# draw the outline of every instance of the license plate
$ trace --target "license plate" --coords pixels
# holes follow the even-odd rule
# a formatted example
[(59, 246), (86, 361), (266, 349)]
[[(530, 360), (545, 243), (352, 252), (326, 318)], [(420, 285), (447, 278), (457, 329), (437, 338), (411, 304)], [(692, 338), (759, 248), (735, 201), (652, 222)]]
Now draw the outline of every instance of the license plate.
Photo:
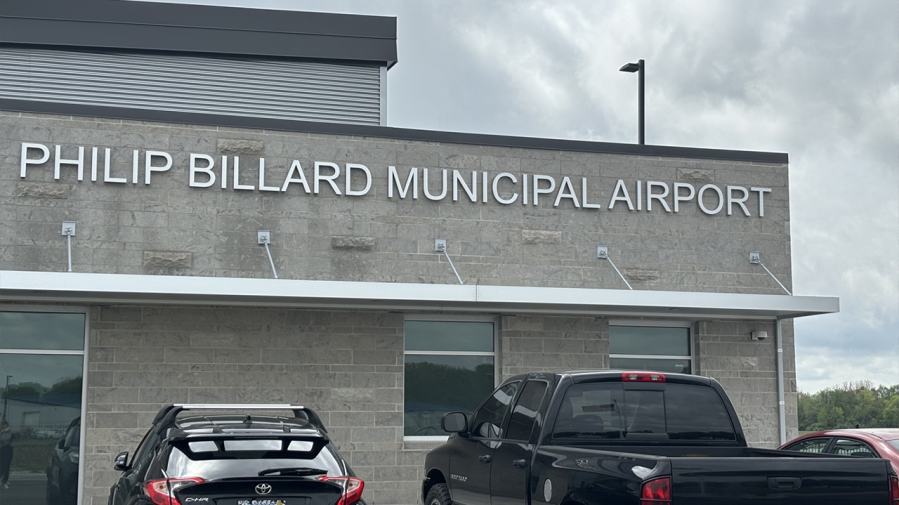
[(263, 499), (241, 499), (237, 500), (237, 505), (288, 505), (287, 499), (265, 498)]

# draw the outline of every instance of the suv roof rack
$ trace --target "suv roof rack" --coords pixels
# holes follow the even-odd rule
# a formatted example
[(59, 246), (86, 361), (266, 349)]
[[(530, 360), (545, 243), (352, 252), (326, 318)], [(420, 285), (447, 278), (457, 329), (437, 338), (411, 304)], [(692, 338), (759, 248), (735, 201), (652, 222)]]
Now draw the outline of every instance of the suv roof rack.
[(326, 433), (327, 430), (320, 418), (312, 409), (296, 404), (172, 404), (163, 407), (159, 410), (153, 421), (154, 425), (161, 422), (165, 425), (173, 423), (178, 414), (184, 411), (199, 410), (288, 410), (292, 411), (294, 418), (306, 420)]

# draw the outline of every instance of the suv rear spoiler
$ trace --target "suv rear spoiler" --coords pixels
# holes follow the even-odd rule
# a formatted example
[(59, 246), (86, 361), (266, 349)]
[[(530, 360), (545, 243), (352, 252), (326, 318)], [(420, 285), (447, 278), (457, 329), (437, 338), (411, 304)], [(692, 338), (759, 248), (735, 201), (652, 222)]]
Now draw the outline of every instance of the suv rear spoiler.
[(201, 410), (237, 410), (241, 411), (252, 410), (288, 410), (292, 411), (294, 418), (305, 420), (327, 433), (327, 430), (320, 418), (312, 409), (296, 404), (171, 404), (161, 408), (154, 418), (153, 423), (155, 425), (163, 420), (165, 425), (172, 423), (178, 414), (184, 411)]

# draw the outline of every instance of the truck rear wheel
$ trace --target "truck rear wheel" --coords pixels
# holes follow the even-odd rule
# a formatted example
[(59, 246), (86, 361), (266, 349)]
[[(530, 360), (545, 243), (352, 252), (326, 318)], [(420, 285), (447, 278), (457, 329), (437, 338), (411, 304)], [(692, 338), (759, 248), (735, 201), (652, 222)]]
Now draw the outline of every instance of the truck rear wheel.
[(448, 488), (445, 484), (440, 483), (432, 486), (426, 497), (425, 505), (452, 505), (452, 502)]

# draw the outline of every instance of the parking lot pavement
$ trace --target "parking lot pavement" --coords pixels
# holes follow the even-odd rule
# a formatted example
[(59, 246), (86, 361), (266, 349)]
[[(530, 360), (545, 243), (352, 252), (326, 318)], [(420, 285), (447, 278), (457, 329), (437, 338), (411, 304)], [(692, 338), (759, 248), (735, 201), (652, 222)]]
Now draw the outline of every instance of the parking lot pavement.
[(14, 474), (10, 476), (9, 489), (4, 489), (0, 486), (0, 505), (48, 505), (46, 502), (46, 476), (39, 474)]

